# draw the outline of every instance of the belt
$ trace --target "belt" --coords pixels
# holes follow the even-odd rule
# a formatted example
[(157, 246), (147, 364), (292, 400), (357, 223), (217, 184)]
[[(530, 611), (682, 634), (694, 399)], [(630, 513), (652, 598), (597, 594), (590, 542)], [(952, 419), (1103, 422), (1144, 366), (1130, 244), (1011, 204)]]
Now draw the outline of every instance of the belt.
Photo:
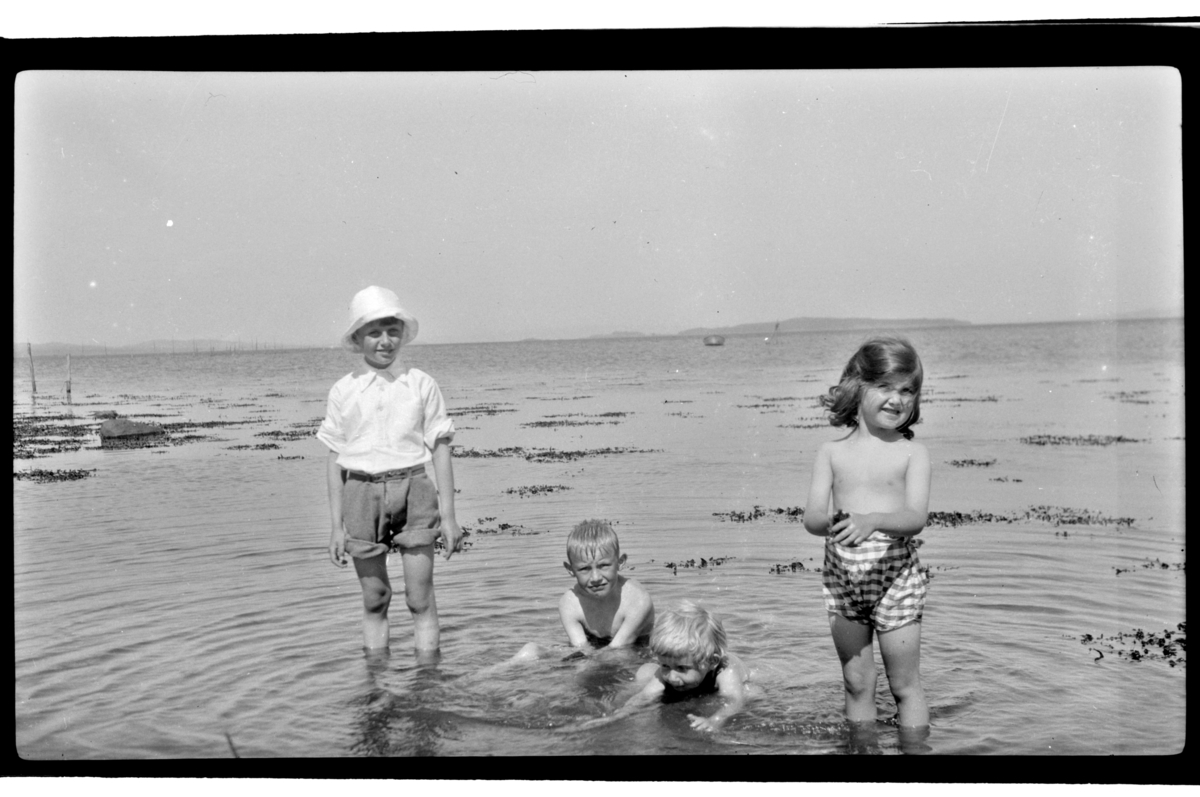
[(384, 471), (376, 474), (370, 474), (354, 471), (347, 471), (347, 478), (360, 481), (377, 482), (383, 482), (403, 479), (426, 473), (424, 464), (407, 468)]

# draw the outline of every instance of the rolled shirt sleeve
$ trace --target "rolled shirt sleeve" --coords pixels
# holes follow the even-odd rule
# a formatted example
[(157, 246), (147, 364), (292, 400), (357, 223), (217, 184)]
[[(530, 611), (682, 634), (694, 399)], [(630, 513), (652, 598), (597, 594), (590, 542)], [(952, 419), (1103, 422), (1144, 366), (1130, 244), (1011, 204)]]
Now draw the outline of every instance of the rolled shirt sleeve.
[(453, 422), (446, 409), (444, 399), (436, 382), (430, 377), (425, 374), (427, 384), (422, 386), (422, 391), (425, 409), (424, 414), (425, 427), (424, 436), (425, 446), (431, 450), (435, 447), (437, 440), (445, 438), (448, 444), (453, 438), (456, 432)]
[(341, 379), (331, 390), (328, 396), (326, 410), (326, 415), (316, 434), (317, 438), (335, 453), (342, 453), (345, 447), (345, 436), (342, 426), (342, 414), (341, 407), (344, 395), (346, 379)]

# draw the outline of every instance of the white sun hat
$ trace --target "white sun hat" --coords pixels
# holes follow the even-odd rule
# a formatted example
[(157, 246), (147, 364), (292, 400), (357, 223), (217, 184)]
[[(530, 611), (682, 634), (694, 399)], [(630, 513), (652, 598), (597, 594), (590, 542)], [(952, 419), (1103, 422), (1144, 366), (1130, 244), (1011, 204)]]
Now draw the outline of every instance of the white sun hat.
[(361, 348), (353, 339), (354, 334), (368, 323), (379, 319), (395, 317), (403, 322), (403, 331), (400, 345), (405, 345), (416, 337), (418, 330), (418, 321), (400, 305), (398, 297), (393, 291), (376, 286), (370, 286), (358, 292), (353, 298), (349, 307), (350, 323), (341, 340), (343, 346), (352, 351), (361, 352)]

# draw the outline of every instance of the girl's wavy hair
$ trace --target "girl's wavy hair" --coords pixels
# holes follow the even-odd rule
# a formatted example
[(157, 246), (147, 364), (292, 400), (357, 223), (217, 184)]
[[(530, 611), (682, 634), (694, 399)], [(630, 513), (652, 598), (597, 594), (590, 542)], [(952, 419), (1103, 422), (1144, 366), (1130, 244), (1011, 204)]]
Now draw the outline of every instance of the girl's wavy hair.
[(650, 638), (650, 649), (656, 654), (690, 662), (694, 665), (705, 665), (711, 668), (726, 661), (726, 633), (720, 620), (704, 609), (689, 601), (684, 601), (678, 609), (665, 611), (656, 619)]
[(828, 394), (820, 398), (821, 405), (828, 411), (831, 426), (856, 427), (859, 405), (863, 390), (868, 386), (890, 380), (902, 379), (910, 381), (915, 392), (911, 415), (898, 430), (906, 439), (913, 439), (911, 428), (920, 421), (920, 392), (923, 379), (923, 366), (913, 346), (905, 339), (898, 337), (877, 337), (864, 342), (845, 367), (838, 384), (830, 387)]

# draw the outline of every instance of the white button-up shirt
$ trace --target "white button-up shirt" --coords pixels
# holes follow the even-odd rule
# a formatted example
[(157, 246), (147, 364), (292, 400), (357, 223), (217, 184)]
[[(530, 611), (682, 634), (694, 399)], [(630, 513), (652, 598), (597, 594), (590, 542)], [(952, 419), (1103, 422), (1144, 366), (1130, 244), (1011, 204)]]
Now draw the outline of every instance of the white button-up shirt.
[(382, 370), (363, 365), (336, 382), (329, 394), (326, 417), (317, 432), (318, 439), (339, 455), (336, 463), (344, 469), (372, 474), (424, 464), (432, 459), (431, 450), (439, 438), (452, 439), (455, 433), (454, 426), (446, 411), (444, 400), (434, 379), (422, 371), (393, 363), (391, 368)]

